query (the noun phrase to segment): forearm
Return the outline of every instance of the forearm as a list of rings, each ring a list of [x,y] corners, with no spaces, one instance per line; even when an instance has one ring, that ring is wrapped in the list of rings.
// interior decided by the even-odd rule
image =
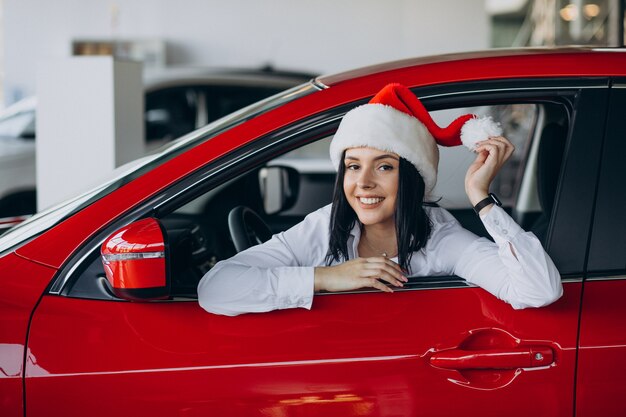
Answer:
[[[198,287],[198,301],[202,308],[211,313],[234,316],[243,313],[271,311],[278,309],[295,308],[299,307],[311,308],[313,293],[313,268],[292,266],[282,266],[267,268],[256,267],[231,261],[224,261],[219,263],[208,273],[201,280]]]
[[[482,216],[485,226],[495,240],[496,244],[483,240],[461,256],[457,264],[458,274],[491,292],[498,297],[508,302],[515,308],[538,307],[552,303],[562,295],[562,289],[560,276],[553,262],[545,252],[539,240],[531,233],[523,231],[502,209],[500,207],[488,216]]]

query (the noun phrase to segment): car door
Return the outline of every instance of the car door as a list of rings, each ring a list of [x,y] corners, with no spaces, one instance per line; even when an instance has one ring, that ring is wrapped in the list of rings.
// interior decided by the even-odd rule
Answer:
[[[296,309],[228,317],[205,313],[193,298],[178,297],[167,301],[127,302],[111,297],[98,270],[86,288],[80,278],[72,285],[44,295],[33,315],[28,341],[25,389],[28,416],[49,415],[51,406],[58,415],[238,415],[347,415],[428,416],[458,413],[484,416],[573,415],[577,336],[584,266],[593,201],[579,197],[594,194],[607,93],[603,79],[583,83],[516,80],[512,82],[419,89],[429,109],[460,107],[503,101],[516,102],[558,103],[566,108],[568,132],[566,149],[545,245],[563,276],[564,296],[549,307],[516,311],[480,288],[469,286],[456,277],[414,277],[406,287],[392,294],[370,291],[316,295],[311,310]],[[66,276],[86,276],[99,264],[88,247],[67,269]],[[284,133],[302,143],[320,134],[309,126],[300,134]],[[337,112],[311,122],[336,126]],[[177,198],[189,202],[183,190],[172,197],[174,207]],[[159,207],[150,207],[145,213],[160,216]],[[240,172],[246,161],[231,165],[233,171]],[[278,141],[285,150],[296,142]],[[191,183],[186,192],[194,194],[193,177]],[[264,159],[260,145],[256,158]]]
[[[626,130],[623,120],[626,110],[626,79],[616,79],[612,85],[608,111],[605,143],[602,152],[601,174],[595,196],[596,202],[588,265],[588,273],[585,279],[580,332],[576,405],[577,416],[617,416],[626,415],[626,405],[623,400],[626,385],[621,375],[626,369],[626,307],[624,301],[626,297],[626,214],[626,165],[623,160],[626,155]]]

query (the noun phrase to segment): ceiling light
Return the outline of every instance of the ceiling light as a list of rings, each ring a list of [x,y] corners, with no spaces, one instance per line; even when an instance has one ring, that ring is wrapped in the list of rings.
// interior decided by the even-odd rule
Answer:
[[[569,4],[560,10],[559,13],[562,19],[566,21],[572,21],[577,19],[578,17],[579,12],[577,6],[573,4]]]
[[[599,15],[600,11],[600,9],[599,5],[595,4],[587,4],[583,6],[583,12],[585,16],[589,18],[593,18]]]

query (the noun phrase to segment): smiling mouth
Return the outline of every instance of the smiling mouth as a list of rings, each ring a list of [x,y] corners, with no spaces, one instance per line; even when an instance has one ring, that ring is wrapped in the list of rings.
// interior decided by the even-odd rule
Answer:
[[[367,205],[371,205],[379,203],[383,201],[385,199],[380,197],[374,198],[368,198],[360,197],[358,198],[361,203]]]

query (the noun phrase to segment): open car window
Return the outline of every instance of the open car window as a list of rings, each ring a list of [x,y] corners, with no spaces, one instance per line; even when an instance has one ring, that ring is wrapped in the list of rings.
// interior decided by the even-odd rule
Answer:
[[[311,133],[303,133],[294,140],[306,144],[269,159],[243,173],[238,174],[190,199],[159,219],[167,230],[171,256],[170,269],[173,296],[190,300],[196,297],[196,288],[200,278],[219,261],[231,257],[237,252],[230,231],[228,217],[233,208],[244,206],[256,212],[269,226],[274,234],[285,230],[301,221],[307,214],[331,202],[335,176],[335,170],[327,153],[333,133],[312,139],[305,137]],[[449,123],[461,114],[472,113],[491,116],[502,123],[504,134],[516,146],[516,151],[494,182],[492,190],[501,197],[504,207],[524,229],[534,231],[539,236],[545,236],[551,210],[550,202],[542,202],[542,198],[553,196],[560,170],[560,157],[563,153],[567,129],[567,113],[562,106],[551,103],[520,103],[451,108],[431,112],[440,126]],[[447,209],[469,230],[480,236],[489,237],[480,220],[473,211],[464,190],[464,175],[476,155],[464,147],[441,149],[438,184],[435,190],[439,205]],[[95,252],[81,270],[81,275],[67,295],[82,297],[112,298],[98,256]],[[290,201],[277,210],[268,210],[268,201],[277,195],[280,201]],[[449,286],[450,282],[439,277],[435,280],[422,280],[434,286]],[[297,186],[285,187],[285,175],[296,179]],[[278,176],[266,171],[270,167],[278,169]],[[549,153],[542,165],[540,154]],[[296,194],[287,198],[280,193]]]

